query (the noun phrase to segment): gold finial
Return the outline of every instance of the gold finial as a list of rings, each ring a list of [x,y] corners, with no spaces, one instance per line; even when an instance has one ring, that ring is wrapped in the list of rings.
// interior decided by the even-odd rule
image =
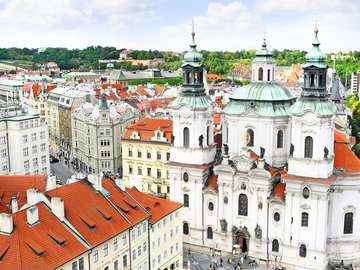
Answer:
[[[314,32],[317,37],[319,30],[318,25],[318,21],[319,20],[315,19],[315,23]]]

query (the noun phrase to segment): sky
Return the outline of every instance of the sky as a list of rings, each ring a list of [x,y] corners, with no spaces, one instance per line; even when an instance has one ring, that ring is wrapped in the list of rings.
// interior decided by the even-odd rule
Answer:
[[[360,28],[359,24],[360,12],[360,0],[213,0],[52,0],[0,0],[0,47],[27,47],[31,48],[50,47],[84,48],[91,45],[112,46],[119,48],[152,49],[175,51],[187,50],[190,42],[191,22],[195,22],[196,42],[200,49],[213,50],[233,51],[260,48],[264,35],[270,48],[307,50],[311,48],[315,23],[320,30],[319,35],[322,51],[329,52],[359,50]]]

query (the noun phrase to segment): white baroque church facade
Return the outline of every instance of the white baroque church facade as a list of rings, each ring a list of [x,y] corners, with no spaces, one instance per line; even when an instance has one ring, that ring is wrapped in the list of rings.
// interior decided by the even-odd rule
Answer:
[[[249,85],[236,89],[223,111],[222,138],[223,146],[221,157],[217,156],[213,135],[213,103],[204,90],[202,56],[196,49],[194,33],[190,50],[184,55],[182,91],[172,105],[174,141],[171,150],[171,158],[168,164],[170,181],[170,199],[183,203],[183,231],[185,244],[195,247],[232,252],[235,245],[255,259],[275,262],[290,269],[326,269],[330,266],[338,264],[355,266],[360,264],[360,162],[352,152],[348,136],[335,129],[334,122],[337,107],[330,101],[326,88],[326,70],[325,57],[319,48],[318,31],[316,29],[312,49],[306,56],[304,67],[304,83],[301,96],[296,99],[288,89],[274,82],[275,62],[271,52],[267,49],[265,41],[252,63],[252,79]]]

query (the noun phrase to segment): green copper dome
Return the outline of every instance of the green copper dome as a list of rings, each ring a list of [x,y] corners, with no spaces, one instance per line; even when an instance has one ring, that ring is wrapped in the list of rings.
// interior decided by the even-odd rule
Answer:
[[[197,45],[195,43],[195,33],[193,30],[192,35],[192,42],[190,45],[190,50],[184,54],[184,62],[183,66],[189,64],[196,67],[200,66],[203,59],[203,57],[201,53],[196,50]]]
[[[271,63],[275,63],[275,59],[274,61],[272,50],[271,52],[267,47],[265,38],[264,38],[262,46],[262,48],[256,52],[255,57],[253,61],[253,63],[256,62]]]
[[[315,32],[315,36],[314,40],[312,44],[313,46],[311,50],[311,51],[308,52],[306,56],[306,64],[302,65],[305,67],[307,67],[313,65],[320,68],[326,68],[325,61],[325,56],[320,49],[320,43],[318,39],[318,30],[317,28],[313,31]]]

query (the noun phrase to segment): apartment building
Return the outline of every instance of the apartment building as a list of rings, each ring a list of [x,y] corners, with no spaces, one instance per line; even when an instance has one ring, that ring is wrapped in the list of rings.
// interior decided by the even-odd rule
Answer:
[[[123,165],[123,178],[127,187],[135,186],[141,191],[159,196],[166,197],[169,193],[169,187],[168,172],[164,165],[170,158],[170,148],[172,137],[172,120],[166,119],[145,118],[128,126],[125,131],[122,141]]]
[[[120,173],[122,164],[121,159],[121,139],[124,130],[127,125],[138,117],[138,113],[131,106],[124,102],[120,102],[108,105],[104,97],[100,100],[99,105],[94,105],[90,103],[86,103],[74,111],[72,115],[72,153],[75,163],[80,171],[91,173],[99,173],[103,172]]]
[[[91,85],[80,84],[76,86],[60,86],[50,92],[47,99],[48,115],[46,121],[49,127],[50,143],[50,152],[54,155],[59,155],[63,156],[67,159],[70,159],[72,138],[72,112],[86,102],[96,102],[95,93]]]
[[[27,175],[49,174],[50,170],[48,141],[48,129],[46,123],[40,119],[40,114],[29,112],[26,108],[16,104],[0,103],[0,175],[6,175],[11,173]]]

